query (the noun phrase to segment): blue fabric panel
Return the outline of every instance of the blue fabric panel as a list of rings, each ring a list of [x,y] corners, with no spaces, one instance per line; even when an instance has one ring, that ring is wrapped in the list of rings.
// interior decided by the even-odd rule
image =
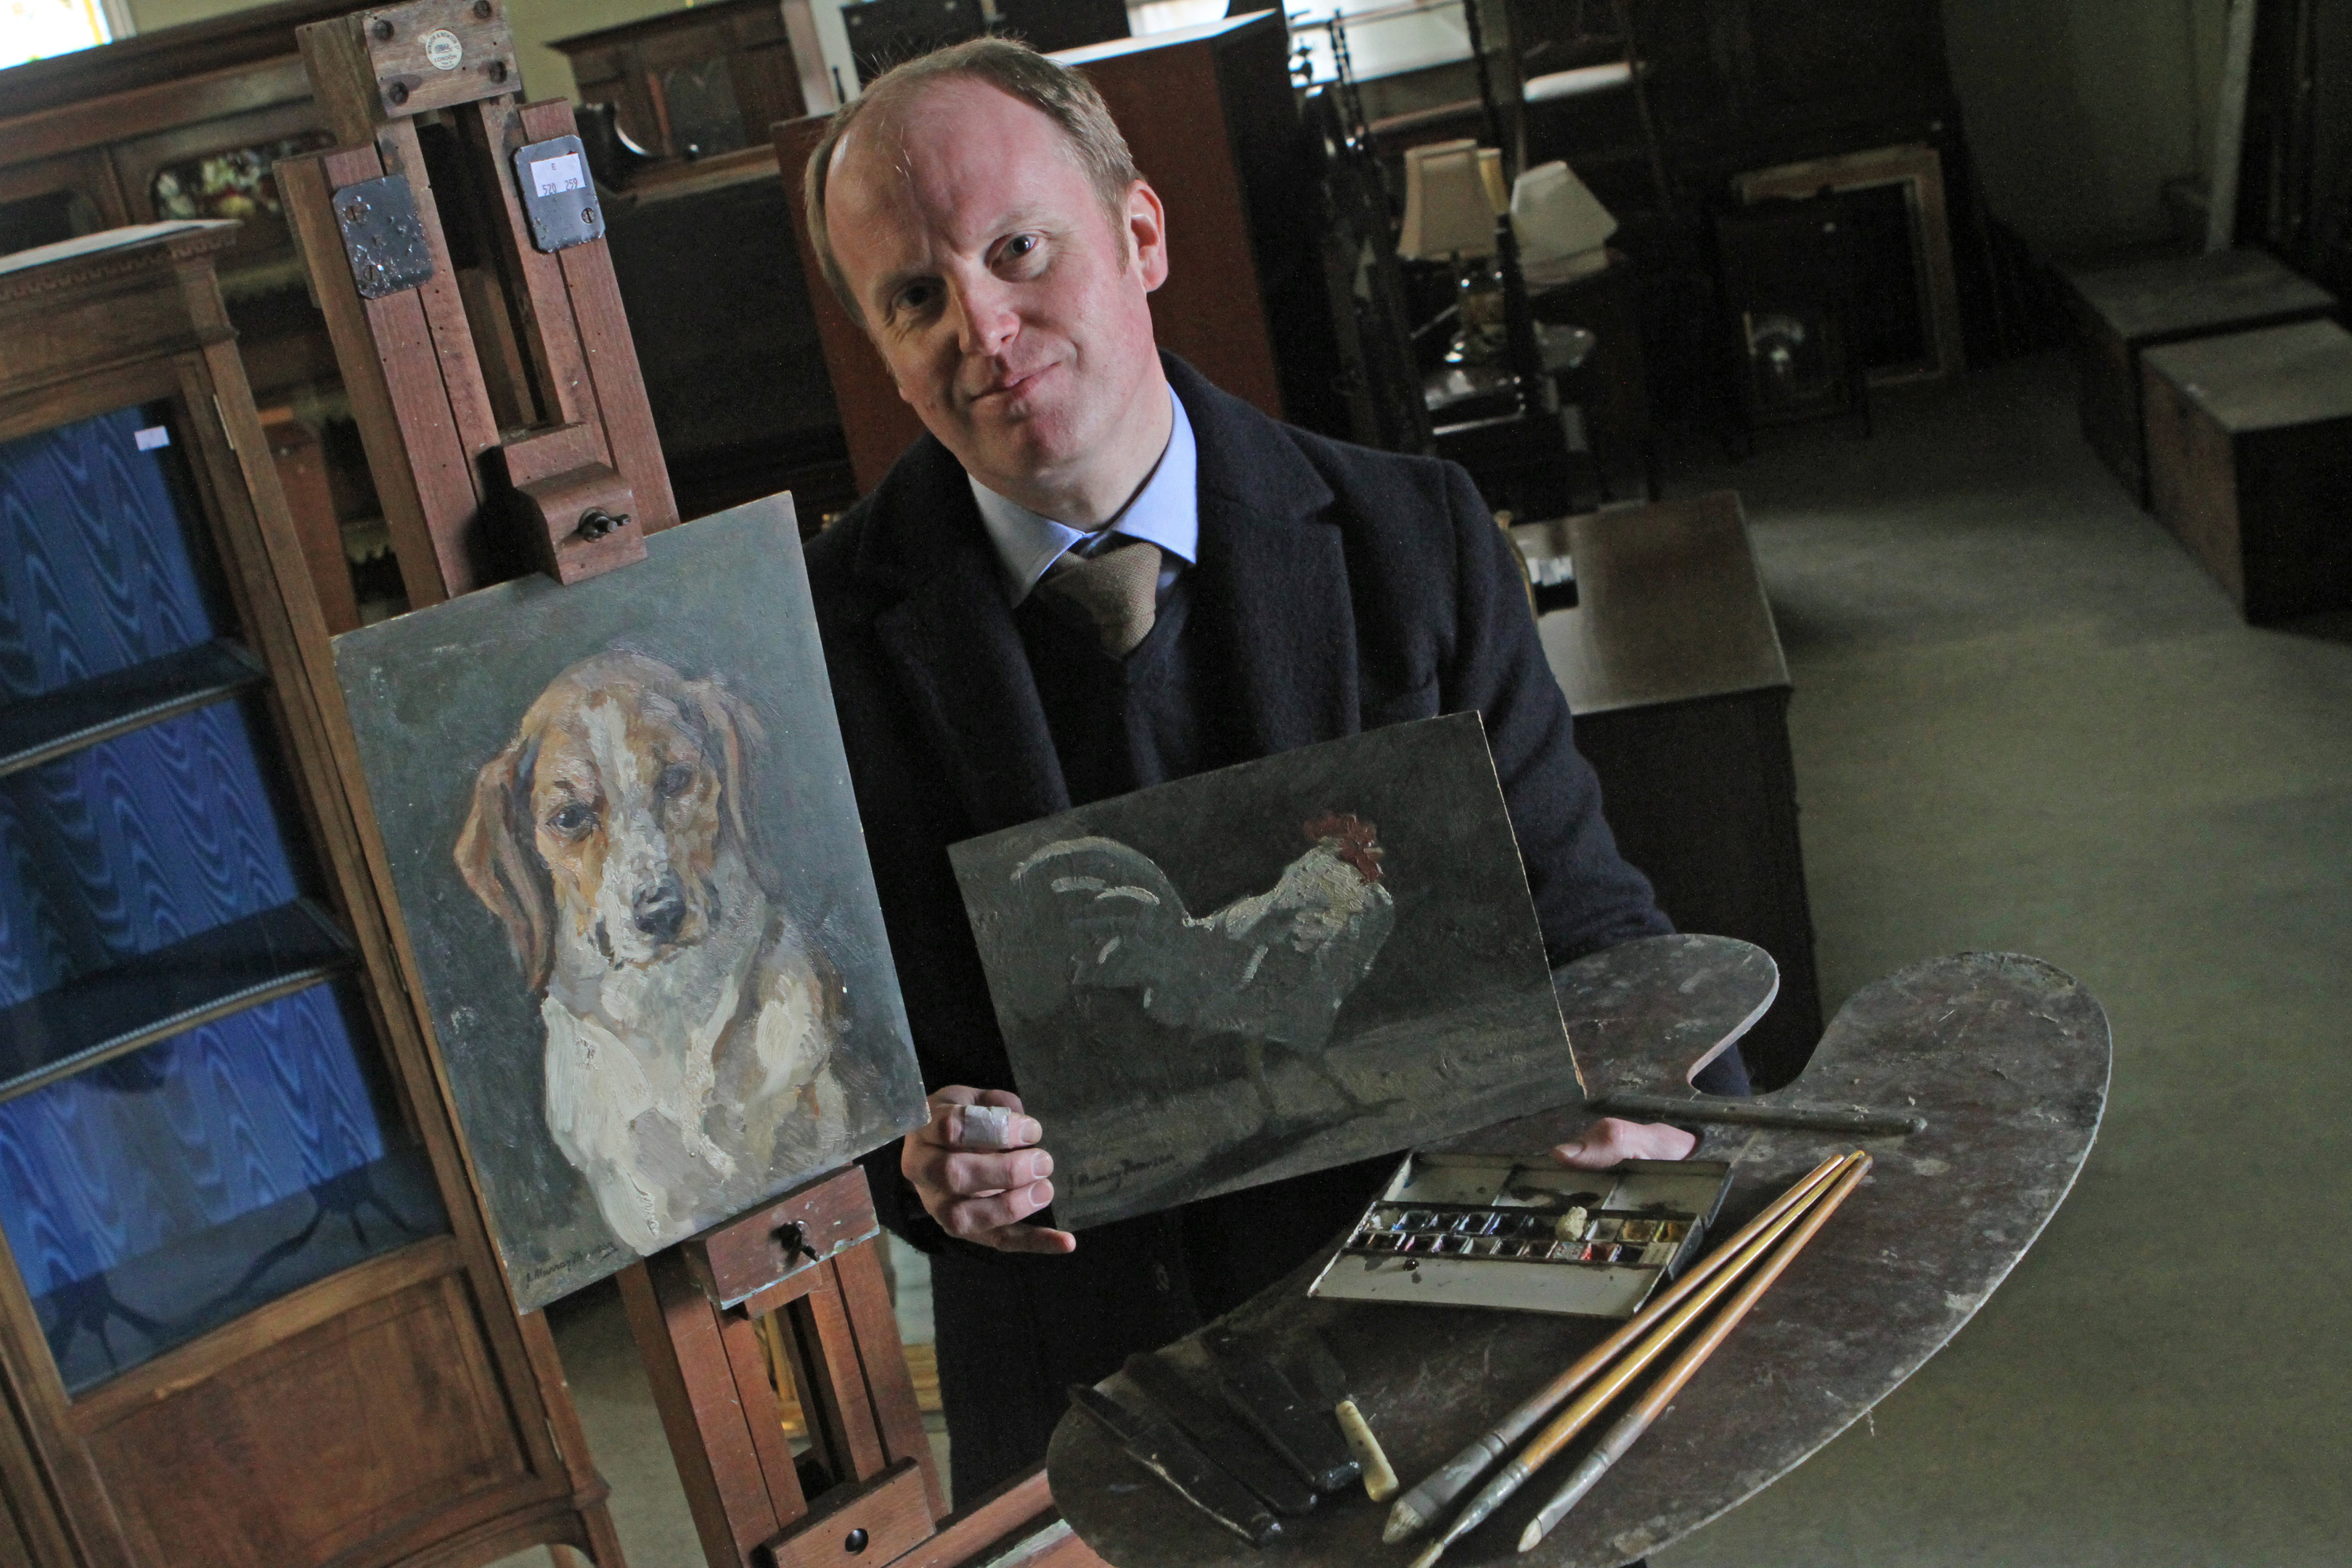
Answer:
[[[160,1042],[136,1054],[0,1104],[0,1226],[31,1294],[43,1295],[182,1241],[383,1157],[386,1142],[335,987],[322,984]]]
[[[0,922],[5,922],[6,949],[0,952],[0,1005],[12,1005],[52,985],[292,900],[299,888],[267,790],[247,715],[237,703],[223,703],[185,714],[0,781]]]
[[[189,533],[198,520],[183,514],[172,479],[181,458],[172,446],[139,451],[135,434],[156,424],[157,411],[133,407],[0,444],[0,700],[19,699],[153,658],[222,634],[190,552]]]

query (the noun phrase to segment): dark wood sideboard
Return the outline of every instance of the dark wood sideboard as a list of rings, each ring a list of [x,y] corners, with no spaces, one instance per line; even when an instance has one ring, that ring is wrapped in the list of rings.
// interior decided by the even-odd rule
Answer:
[[[1786,714],[1792,687],[1737,494],[1728,491],[1586,514],[1541,526],[1574,562],[1579,604],[1538,618],[1546,655],[1575,715],[1577,745],[1600,775],[1606,814],[1623,854],[1653,880],[1662,907],[1680,930],[1735,936],[1765,948],[1780,967],[1778,1000],[1740,1047],[1759,1089],[1792,1080],[1818,1043],[1822,1023]]]

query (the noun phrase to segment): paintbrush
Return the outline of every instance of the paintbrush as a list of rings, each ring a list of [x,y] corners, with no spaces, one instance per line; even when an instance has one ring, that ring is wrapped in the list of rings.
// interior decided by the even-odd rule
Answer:
[[[1633,1348],[1612,1364],[1563,1410],[1465,1506],[1444,1534],[1415,1559],[1411,1568],[1430,1568],[1451,1544],[1492,1516],[1539,1468],[1654,1363],[1710,1307],[1727,1294],[1780,1238],[1810,1216],[1824,1192],[1834,1190],[1824,1182],[1807,1185],[1801,1196],[1741,1245],[1720,1269],[1661,1321]],[[1852,1167],[1858,1156],[1849,1156],[1835,1165]]]
[[[1664,1121],[1689,1121],[1850,1133],[1858,1136],[1904,1136],[1925,1131],[1927,1119],[1915,1112],[1899,1112],[1845,1107],[1755,1103],[1735,1100],[1696,1100],[1658,1095],[1617,1092],[1586,1104],[1587,1110]]]
[[[1426,1526],[1523,1435],[1609,1363],[1624,1346],[1635,1342],[1710,1279],[1744,1247],[1832,1176],[1842,1162],[1836,1158],[1823,1163],[1661,1292],[1648,1306],[1397,1500],[1383,1532],[1384,1543],[1397,1544]]]
[[[1826,1196],[1811,1207],[1802,1221],[1702,1333],[1580,1460],[1569,1480],[1526,1527],[1517,1544],[1521,1553],[1534,1549],[1663,1413],[1718,1346],[1860,1183],[1872,1164],[1868,1154],[1860,1154]]]

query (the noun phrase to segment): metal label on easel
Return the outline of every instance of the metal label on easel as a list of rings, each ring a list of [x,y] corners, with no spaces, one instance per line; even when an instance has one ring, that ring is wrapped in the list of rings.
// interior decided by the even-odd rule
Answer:
[[[605,228],[581,140],[574,134],[521,146],[514,154],[515,172],[536,248],[550,253],[604,237]]]
[[[332,204],[358,292],[362,299],[373,300],[421,285],[434,276],[433,260],[411,188],[404,174],[391,174],[347,186],[334,193]]]

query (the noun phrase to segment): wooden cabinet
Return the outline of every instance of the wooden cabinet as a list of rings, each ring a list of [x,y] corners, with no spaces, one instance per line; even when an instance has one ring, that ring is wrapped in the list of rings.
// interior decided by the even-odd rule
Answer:
[[[1565,553],[1574,562],[1579,605],[1542,616],[1538,624],[1549,661],[1575,713],[1575,742],[1601,777],[1604,811],[1624,856],[1652,879],[1661,906],[1680,930],[1733,936],[1762,946],[1780,964],[1780,994],[1740,1047],[1759,1088],[1791,1081],[1808,1060],[1823,1026],[1798,830],[1796,786],[1785,719],[1791,684],[1736,493],[1717,494],[1590,514],[1529,528],[1551,531],[1546,553]]]
[[[0,1535],[39,1568],[234,1568],[478,1562],[541,1542],[592,1547],[609,1568],[619,1559],[566,1397],[534,1371],[544,1325],[517,1320],[507,1299],[366,871],[344,773],[325,630],[211,268],[239,238],[226,223],[115,230],[0,263]]]
[[[824,79],[807,0],[782,6],[773,0],[724,1],[551,41],[551,47],[568,57],[583,102],[613,104],[620,131],[638,146],[660,158],[698,158],[765,143],[771,123],[803,115],[811,103],[829,106],[834,97]],[[818,73],[804,86],[803,72]]]
[[[310,300],[270,170],[278,158],[330,146],[324,116],[314,107],[295,40],[296,26],[349,12],[349,0],[288,0],[0,71],[0,255],[121,225],[186,219],[235,218],[243,226],[215,261],[247,379],[261,407],[284,409],[305,426],[331,474],[323,513],[305,513],[305,526],[323,540],[350,531],[358,552],[383,529],[322,320]],[[351,572],[339,552],[320,556],[320,595],[332,605],[352,603]],[[337,631],[355,624],[356,606],[330,624]]]

